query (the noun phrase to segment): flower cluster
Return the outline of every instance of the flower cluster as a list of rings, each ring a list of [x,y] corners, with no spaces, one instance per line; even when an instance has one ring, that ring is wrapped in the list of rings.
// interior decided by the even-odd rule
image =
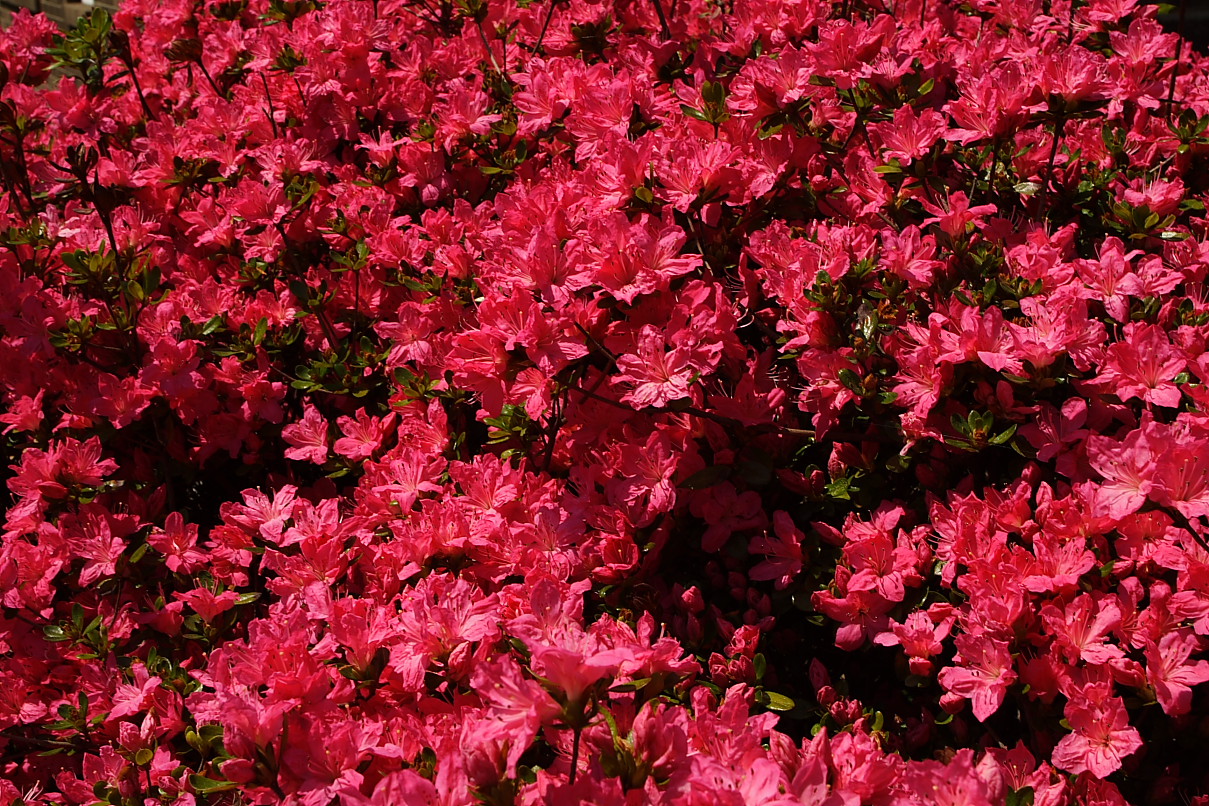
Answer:
[[[112,19],[99,9],[66,34],[24,11],[0,35],[0,442],[10,499],[0,534],[0,802],[7,804],[434,804],[915,805],[1187,803],[1209,787],[1202,749],[1209,721],[1209,169],[1209,64],[1130,0],[127,0]]]

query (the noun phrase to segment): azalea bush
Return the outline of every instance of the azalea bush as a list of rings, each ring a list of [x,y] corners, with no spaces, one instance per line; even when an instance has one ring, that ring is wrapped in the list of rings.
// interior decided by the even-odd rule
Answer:
[[[327,0],[126,0],[112,19],[99,9],[68,33],[23,11],[0,36],[0,388],[8,501],[0,545],[0,803],[8,804],[788,804],[1187,803],[1209,788],[1209,351],[1209,65],[1132,0]]]

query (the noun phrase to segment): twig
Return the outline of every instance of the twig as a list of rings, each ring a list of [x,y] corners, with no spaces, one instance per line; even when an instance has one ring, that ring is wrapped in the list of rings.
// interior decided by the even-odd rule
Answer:
[[[271,96],[270,88],[269,88],[265,74],[261,71],[260,75],[265,90],[269,111],[268,117],[271,124],[272,130],[275,138],[280,137],[275,118],[275,111]]]
[[[652,0],[660,23],[662,39],[665,41],[671,38],[670,28],[662,6],[661,0]]]
[[[496,60],[492,49],[484,31],[481,20],[476,22],[476,26],[483,44],[487,52],[493,68],[498,75],[503,76],[503,71]]]
[[[1174,97],[1184,41],[1184,30],[1187,0],[1180,0],[1180,11],[1177,26],[1177,43],[1167,99],[1169,117],[1174,115]]]
[[[1053,179],[1056,157],[1059,145],[1064,134],[1064,129],[1066,118],[1064,109],[1062,114],[1057,121],[1054,128],[1053,139],[1047,163],[1046,173],[1040,191],[1039,210],[1045,207],[1048,200],[1048,192]]]
[[[1172,516],[1177,526],[1191,534],[1198,544],[1209,553],[1209,544],[1194,528],[1190,520],[1177,509],[1172,507],[1167,510]]]

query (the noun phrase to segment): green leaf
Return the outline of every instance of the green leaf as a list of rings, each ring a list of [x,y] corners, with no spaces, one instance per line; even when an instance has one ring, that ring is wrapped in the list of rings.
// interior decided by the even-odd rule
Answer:
[[[988,440],[991,445],[1004,445],[1015,435],[1017,428],[1017,424],[1012,424],[1004,431]]]
[[[137,564],[145,555],[149,548],[149,544],[145,542],[139,545],[132,554],[130,560],[131,564]]]
[[[252,344],[258,346],[263,342],[267,332],[268,325],[268,321],[266,317],[261,317],[256,325],[252,335]]]
[[[143,747],[135,753],[134,760],[136,765],[142,767],[149,765],[154,757],[154,751],[150,748]]]
[[[222,725],[216,724],[207,724],[199,727],[198,732],[203,740],[210,742],[221,741],[224,730]]]
[[[220,781],[212,779],[200,775],[190,774],[188,778],[190,786],[199,793],[205,794],[231,790],[237,787],[236,783],[229,781]]]
[[[615,693],[621,693],[638,691],[644,688],[650,683],[652,678],[644,678],[625,682],[614,686],[608,690]]]
[[[825,490],[831,497],[843,500],[850,500],[851,479],[845,476],[825,485]]]
[[[783,123],[777,123],[766,126],[762,124],[758,131],[758,139],[763,140],[767,140],[774,136],[782,130],[784,125]]]
[[[203,326],[200,334],[206,336],[211,335],[224,326],[224,315],[218,314],[207,321]]]
[[[796,705],[793,699],[785,695],[775,692],[765,690],[764,695],[767,700],[766,707],[774,711],[779,711],[783,712],[792,710]]]
[[[1033,788],[1029,785],[1018,790],[1014,790],[1008,793],[1004,806],[1033,806],[1035,798]]]
[[[841,383],[850,390],[857,394],[864,395],[864,388],[860,377],[851,369],[845,368],[838,371],[837,376]]]

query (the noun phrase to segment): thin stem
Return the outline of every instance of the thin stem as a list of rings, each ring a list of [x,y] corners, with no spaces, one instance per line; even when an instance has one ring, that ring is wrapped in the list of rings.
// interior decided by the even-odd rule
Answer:
[[[1183,515],[1183,513],[1173,507],[1166,510],[1172,517],[1178,527],[1188,532],[1202,548],[1209,552],[1209,544],[1196,530],[1188,518]]]
[[[558,435],[561,429],[563,414],[565,407],[566,390],[562,395],[554,397],[552,404],[550,431],[546,436],[546,442],[543,459],[543,468],[545,472],[549,472]]]
[[[1167,102],[1169,117],[1174,115],[1174,97],[1184,41],[1184,30],[1187,0],[1181,0],[1177,29],[1178,38],[1169,86]]]
[[[502,76],[503,72],[494,55],[494,53],[487,38],[481,21],[477,21],[476,24],[481,40],[488,54],[492,66],[496,73]]]
[[[877,163],[878,157],[870,138],[863,114],[858,103],[855,92],[855,88],[848,89],[848,96],[852,104],[855,117],[854,131],[858,130],[862,137],[866,145],[869,155]]]
[[[127,64],[127,69],[140,101],[142,107],[149,120],[154,120],[155,116],[149,106],[134,67],[133,63]]]
[[[652,0],[660,23],[662,39],[665,41],[671,38],[670,28],[660,0]]]
[[[574,784],[576,776],[580,750],[580,744],[582,729],[577,726],[574,730],[570,772],[569,779],[569,784]]]
[[[206,67],[202,58],[200,56],[196,62],[206,79],[217,96],[221,98],[226,98],[225,94],[222,92]]]
[[[269,111],[268,117],[271,124],[272,130],[275,138],[280,137],[275,118],[275,111],[271,96],[270,89],[265,74],[261,71],[260,75],[265,90]],[[376,10],[376,2],[375,7]]]
[[[9,197],[13,200],[20,218],[24,221],[28,221],[28,216],[19,197],[15,191],[7,171],[0,169],[0,181],[2,181]],[[14,249],[14,254],[17,254]]]
[[[1057,121],[1055,125],[1050,152],[1047,162],[1046,174],[1043,179],[1040,191],[1040,201],[1039,208],[1043,209],[1047,200],[1049,189],[1054,176],[1056,157],[1060,141],[1064,133],[1064,128],[1066,120],[1064,111]]]
[[[539,35],[538,39],[533,49],[535,53],[540,51],[549,26],[551,22],[555,7],[558,3],[558,0],[551,0],[548,7]]]

